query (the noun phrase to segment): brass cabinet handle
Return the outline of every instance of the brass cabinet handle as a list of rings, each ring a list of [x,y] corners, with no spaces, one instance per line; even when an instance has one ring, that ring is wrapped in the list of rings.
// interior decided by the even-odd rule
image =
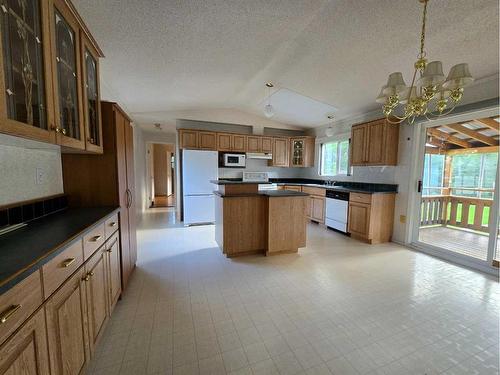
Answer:
[[[93,237],[88,241],[95,242],[99,241],[102,237],[101,235],[100,235],[98,235]]]
[[[94,272],[92,271],[91,271],[87,274],[92,277],[93,275],[94,277]]]
[[[66,135],[67,133],[66,129],[62,128],[61,131],[63,135]]]
[[[118,238],[114,238],[116,239],[110,244],[112,245],[107,245],[110,247],[106,250],[109,254],[110,253],[113,251],[112,248],[117,242],[118,240]]]
[[[61,267],[66,268],[68,267],[75,262],[76,259],[74,258],[69,258],[65,260],[61,263]]]
[[[112,253],[113,250],[111,248],[106,250],[108,253]]]
[[[20,303],[19,305],[12,305],[0,314],[0,324],[3,324],[7,322],[9,318],[17,312],[21,307]]]
[[[88,281],[90,280],[90,276],[87,274],[88,275],[84,275],[86,276],[82,278],[82,280],[87,282]]]
[[[112,222],[108,225],[111,227],[113,227],[117,225],[117,223],[116,222]]]
[[[57,133],[59,133],[61,130],[59,127],[52,125],[51,128],[53,130]]]

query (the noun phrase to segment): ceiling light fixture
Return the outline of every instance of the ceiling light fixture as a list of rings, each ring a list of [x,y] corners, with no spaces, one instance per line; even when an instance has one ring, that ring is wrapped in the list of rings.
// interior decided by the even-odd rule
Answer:
[[[275,86],[271,83],[269,82],[265,84],[268,89],[268,103],[264,108],[264,115],[268,118],[269,118],[273,117],[275,113],[274,110],[273,106],[271,104],[271,88],[273,88]]]
[[[423,6],[423,13],[420,43],[420,52],[414,65],[414,73],[410,87],[406,86],[401,72],[390,73],[387,84],[383,86],[375,101],[382,104],[383,112],[389,122],[394,123],[401,123],[406,120],[412,124],[417,116],[424,116],[429,119],[446,115],[453,111],[462,98],[465,86],[473,82],[474,78],[470,75],[468,64],[464,63],[457,64],[451,68],[446,79],[443,73],[441,60],[428,63],[426,57],[426,52],[424,48],[427,10],[428,0],[418,0]],[[420,74],[417,80],[417,73]]]
[[[333,126],[330,125],[325,131],[325,135],[328,137],[330,137],[334,135],[334,130]],[[327,118],[333,123],[334,116],[332,115],[327,115]]]

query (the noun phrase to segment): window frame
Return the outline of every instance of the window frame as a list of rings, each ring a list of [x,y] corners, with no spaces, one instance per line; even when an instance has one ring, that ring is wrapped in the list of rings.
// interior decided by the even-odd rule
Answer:
[[[318,175],[324,177],[347,176],[351,176],[351,154],[350,156],[351,148],[351,138],[336,138],[338,139],[333,139],[320,143],[319,152]],[[335,174],[323,174],[323,167],[324,163],[323,156],[323,147],[328,144],[333,144],[337,142],[336,161],[337,161],[336,166]],[[341,153],[341,149],[340,144],[347,141],[347,170],[345,173],[341,173],[340,168],[341,163],[339,162]]]

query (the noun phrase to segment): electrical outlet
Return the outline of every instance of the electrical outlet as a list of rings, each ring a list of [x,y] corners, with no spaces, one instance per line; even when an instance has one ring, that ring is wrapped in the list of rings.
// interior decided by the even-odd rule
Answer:
[[[40,185],[45,183],[45,173],[43,169],[41,168],[36,168],[35,173],[35,183],[36,185]]]
[[[400,223],[406,223],[406,216],[404,215],[400,215]]]

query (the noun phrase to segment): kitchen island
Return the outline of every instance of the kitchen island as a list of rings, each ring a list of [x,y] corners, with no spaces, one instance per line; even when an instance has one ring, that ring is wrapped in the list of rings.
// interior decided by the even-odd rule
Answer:
[[[270,190],[258,191],[258,183],[253,183],[229,180],[213,180],[212,183],[219,187],[215,192],[215,239],[219,246],[227,257],[233,257],[261,253],[267,255],[272,255],[286,253],[296,253],[300,247],[304,247],[306,243],[306,203],[307,193],[280,190],[276,191]]]

